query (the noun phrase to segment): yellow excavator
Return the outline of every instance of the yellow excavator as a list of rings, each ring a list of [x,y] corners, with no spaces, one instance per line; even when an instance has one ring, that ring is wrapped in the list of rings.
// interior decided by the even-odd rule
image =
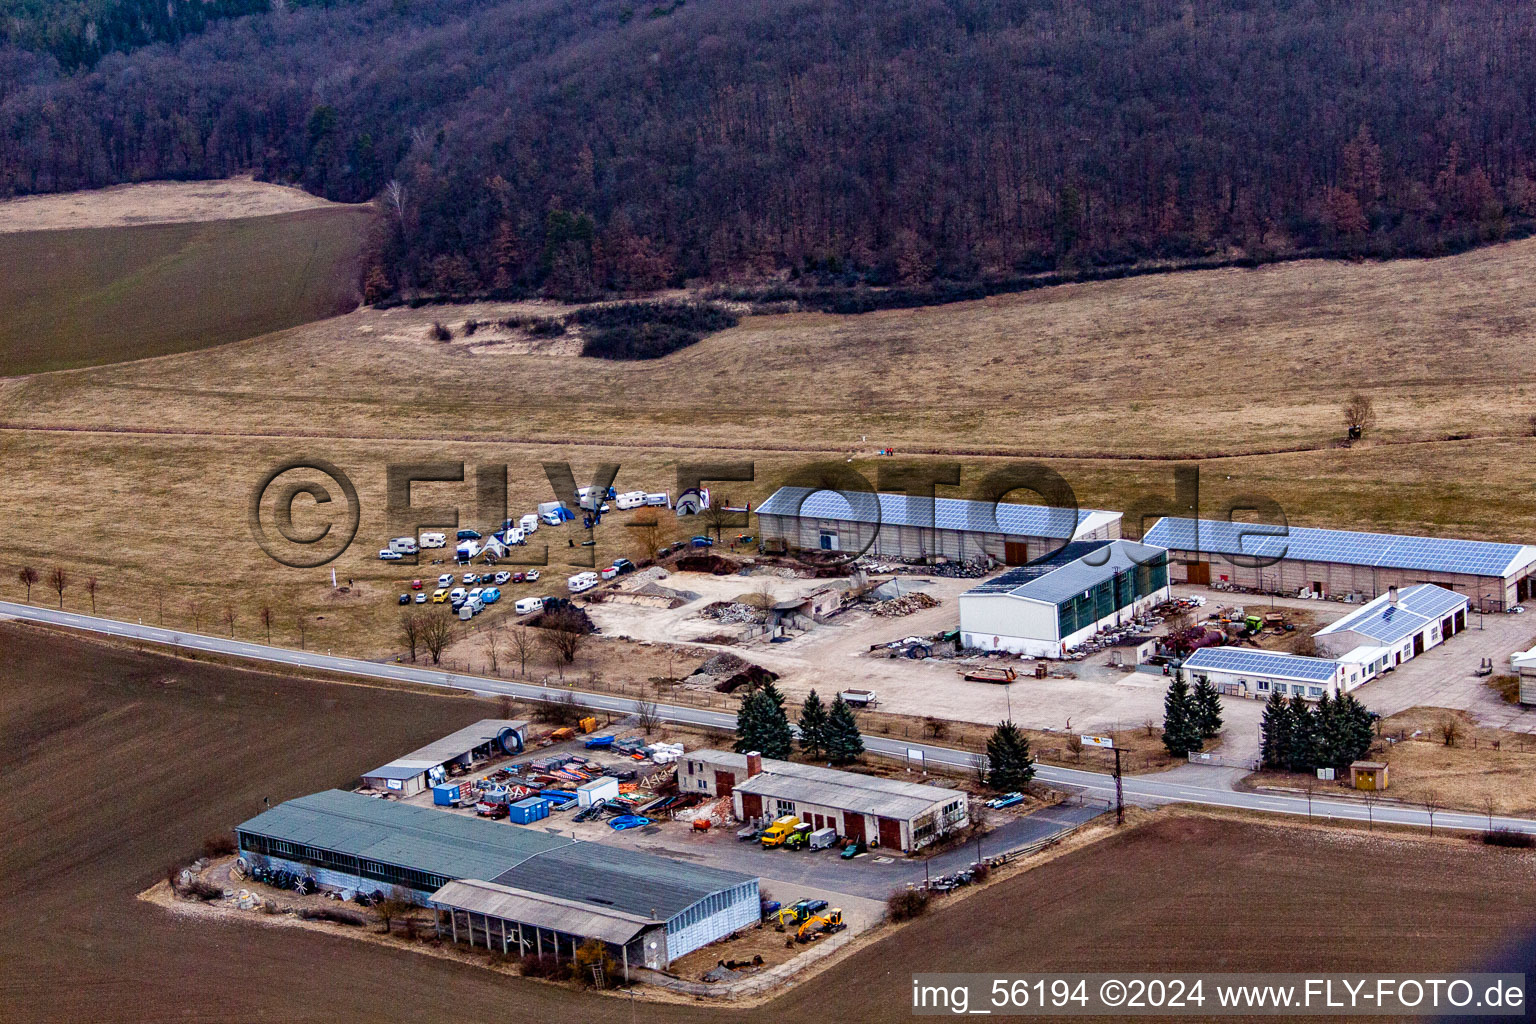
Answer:
[[[800,927],[795,937],[795,941],[802,943],[810,942],[823,935],[829,935],[843,930],[846,926],[843,920],[843,913],[840,908],[833,908],[822,914],[808,918]]]

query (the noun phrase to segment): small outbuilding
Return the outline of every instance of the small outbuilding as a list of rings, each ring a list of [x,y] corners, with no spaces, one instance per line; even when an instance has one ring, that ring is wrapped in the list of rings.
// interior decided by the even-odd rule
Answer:
[[[477,759],[499,754],[515,755],[523,750],[529,722],[523,720],[485,719],[364,774],[362,778],[365,786],[408,797],[447,780],[452,765],[466,767]]]
[[[1351,784],[1356,790],[1375,791],[1387,790],[1389,781],[1389,771],[1387,763],[1366,761],[1357,761],[1350,764]]]

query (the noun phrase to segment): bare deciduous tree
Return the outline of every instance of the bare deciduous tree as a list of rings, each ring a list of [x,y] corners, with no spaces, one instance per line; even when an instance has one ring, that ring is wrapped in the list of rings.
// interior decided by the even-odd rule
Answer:
[[[49,574],[48,581],[51,588],[55,590],[58,596],[59,608],[62,609],[64,592],[69,582],[69,577],[61,567],[55,567]]]
[[[499,630],[490,628],[487,632],[487,649],[490,673],[494,675],[499,675],[499,653],[498,634]]]
[[[637,553],[641,559],[654,559],[661,547],[661,523],[655,512],[642,512],[627,526],[632,532]]]
[[[85,586],[90,599],[92,613],[95,614],[96,610],[96,599],[98,588],[98,580],[96,576],[92,575],[87,578]]]
[[[39,575],[36,569],[30,566],[22,566],[17,573],[18,581],[25,587],[26,593],[26,601],[30,604],[30,593],[31,589],[39,580]]]
[[[1447,716],[1441,721],[1440,730],[1444,745],[1448,747],[1455,747],[1461,735],[1461,722],[1453,716]]]
[[[640,700],[636,706],[636,714],[638,726],[646,737],[650,737],[659,727],[661,723],[657,702],[649,700]]]
[[[1374,807],[1379,801],[1380,797],[1378,792],[1374,790],[1363,790],[1362,795],[1363,801],[1367,807],[1368,815],[1368,830],[1373,832],[1374,824]]]
[[[1068,734],[1066,741],[1066,749],[1072,756],[1075,762],[1080,762],[1084,746],[1081,735],[1077,733]]]
[[[526,675],[526,664],[528,657],[535,651],[535,637],[532,631],[526,626],[512,626],[506,631],[511,651],[519,658],[519,675]]]
[[[203,609],[200,601],[193,599],[188,602],[188,612],[192,616],[194,623],[194,632],[200,631],[201,617]]]
[[[1433,836],[1434,820],[1435,814],[1442,808],[1443,804],[1437,791],[1429,788],[1421,797],[1419,802],[1429,816],[1429,834]]]
[[[307,620],[305,614],[301,612],[295,616],[295,630],[298,637],[299,645],[301,650],[305,650],[305,642],[307,631]]]
[[[226,625],[229,631],[229,636],[233,639],[237,617],[237,613],[233,605],[226,605],[222,613],[222,620]]]
[[[423,616],[410,609],[400,612],[398,627],[398,636],[401,643],[406,649],[412,662],[416,661],[418,653],[418,647],[421,639],[420,634]]]
[[[434,665],[441,664],[441,655],[452,640],[452,620],[445,617],[433,615],[424,618],[419,627],[419,641],[430,656]]]
[[[1362,437],[1365,431],[1374,426],[1376,417],[1373,403],[1370,397],[1361,393],[1355,393],[1348,398],[1342,407],[1342,413],[1349,436],[1351,439]]]
[[[725,509],[723,502],[716,502],[712,501],[710,507],[703,510],[700,514],[706,525],[707,530],[713,530],[717,544],[722,542],[722,532],[724,527],[730,523],[732,514]]]

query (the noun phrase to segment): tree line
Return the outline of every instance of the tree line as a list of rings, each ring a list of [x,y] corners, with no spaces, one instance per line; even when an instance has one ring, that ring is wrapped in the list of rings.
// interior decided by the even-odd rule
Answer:
[[[72,58],[32,30],[48,22],[22,17],[0,46],[0,195],[65,190],[153,178],[208,178],[249,171],[345,202],[377,200],[381,213],[364,272],[374,295],[637,292],[690,280],[787,280],[820,288],[1020,280],[1030,275],[1229,257],[1260,261],[1311,252],[1371,256],[1440,253],[1532,230],[1536,205],[1536,6],[1486,0],[1331,5],[1320,0],[836,0],[789,9],[771,0],[699,1],[647,9],[628,0],[463,0],[282,4],[240,18],[241,0],[220,0],[195,31],[165,30],[137,48]],[[28,10],[131,9],[105,0],[58,5],[8,0]]]
[[[1325,693],[1313,708],[1299,695],[1288,699],[1273,691],[1265,706],[1261,727],[1261,764],[1265,769],[1282,771],[1311,773],[1320,768],[1331,768],[1338,772],[1346,771],[1353,762],[1362,759],[1369,753],[1373,740],[1373,717],[1352,693],[1332,698]]]

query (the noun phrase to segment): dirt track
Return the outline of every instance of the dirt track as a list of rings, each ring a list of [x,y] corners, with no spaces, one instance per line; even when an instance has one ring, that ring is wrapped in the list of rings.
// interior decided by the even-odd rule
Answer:
[[[160,876],[167,861],[262,806],[312,789],[347,783],[359,770],[488,713],[478,702],[244,673],[54,637],[24,627],[0,623],[0,835],[0,903],[7,909],[1,944],[0,1019],[17,1021],[480,1020],[518,1018],[591,1024],[629,1019],[624,1003],[508,979],[465,966],[302,931],[181,921],[133,896]],[[1447,844],[1359,838],[1173,816],[1049,864],[927,919],[862,952],[763,1010],[743,1013],[669,1006],[650,1015],[659,1020],[898,1020],[915,970],[1447,968],[1465,964],[1511,929],[1536,919],[1536,855]]]

